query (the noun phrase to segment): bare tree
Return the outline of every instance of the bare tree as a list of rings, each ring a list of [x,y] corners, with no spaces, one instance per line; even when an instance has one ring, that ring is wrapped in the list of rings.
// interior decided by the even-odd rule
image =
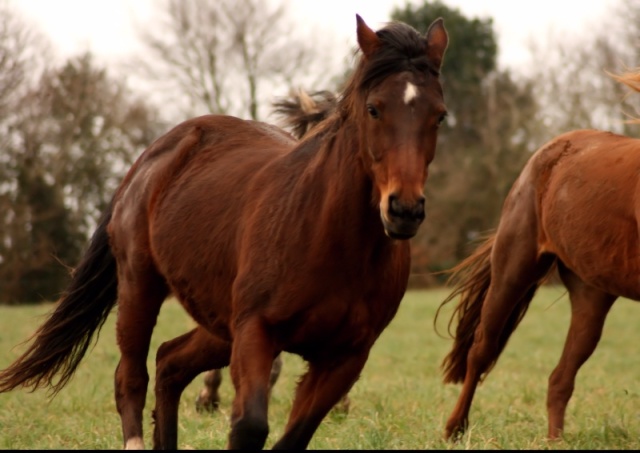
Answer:
[[[640,4],[634,0],[619,0],[611,15],[590,26],[579,37],[560,32],[551,33],[547,40],[552,46],[531,45],[533,63],[530,75],[535,84],[535,93],[540,105],[539,116],[545,127],[545,135],[540,137],[538,146],[551,137],[573,129],[586,128],[598,128],[626,134],[635,132],[625,124],[627,114],[638,110],[639,103],[637,97],[627,97],[625,88],[610,77],[608,73],[621,73],[626,69],[640,65]]]
[[[11,166],[9,149],[15,144],[15,127],[20,118],[28,108],[23,102],[23,98],[37,80],[38,75],[46,66],[46,62],[50,60],[50,49],[44,39],[35,28],[31,27],[6,0],[0,0],[0,151],[0,182],[6,181],[5,175]],[[7,184],[0,185],[0,194],[8,190]],[[0,209],[6,212],[1,204],[3,200],[0,197]]]
[[[153,112],[127,91],[122,82],[109,76],[105,69],[96,66],[89,53],[69,60],[61,66],[43,71],[38,81],[19,98],[18,108],[13,111],[9,138],[2,154],[6,164],[0,171],[0,205],[3,209],[0,214],[0,302],[20,303],[55,298],[59,290],[64,287],[68,276],[67,266],[75,266],[97,219],[132,160],[158,133]]]
[[[29,251],[20,249],[19,244],[23,244],[30,234],[29,228],[25,228],[28,215],[16,198],[19,182],[17,177],[19,163],[15,159],[19,154],[17,149],[20,139],[17,129],[23,116],[28,114],[30,108],[23,101],[30,89],[38,71],[43,68],[50,51],[42,36],[23,19],[7,1],[0,0],[0,267],[4,272],[0,272],[1,289],[4,290],[14,282],[19,282],[20,278],[19,272],[13,264],[29,257]]]
[[[164,0],[155,25],[143,27],[140,37],[148,52],[134,64],[154,86],[156,96],[162,95],[165,105],[182,106],[183,114],[189,116],[207,113],[220,113],[255,119],[267,112],[273,86],[291,85],[296,75],[305,71],[317,53],[305,40],[295,38],[292,22],[288,21],[284,4],[273,6],[275,2],[259,0]]]
[[[20,99],[36,79],[39,72],[46,66],[46,62],[49,61],[50,49],[44,38],[21,17],[9,4],[6,0],[0,0],[0,139],[9,140],[10,125],[20,105]],[[0,145],[7,144],[0,141]]]

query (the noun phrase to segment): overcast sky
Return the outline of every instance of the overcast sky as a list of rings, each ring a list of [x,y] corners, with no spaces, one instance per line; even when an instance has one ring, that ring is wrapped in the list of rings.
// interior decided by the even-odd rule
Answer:
[[[60,56],[66,56],[89,49],[100,57],[111,60],[130,54],[137,49],[135,24],[148,24],[152,14],[154,0],[10,0],[29,18],[35,21],[52,42]],[[500,48],[500,61],[502,65],[516,66],[526,61],[528,56],[527,39],[544,40],[549,29],[569,33],[588,33],[588,28],[605,17],[619,1],[615,0],[538,0],[525,2],[518,0],[444,0],[445,4],[458,8],[468,17],[493,17]],[[393,7],[406,5],[407,0],[289,0],[292,12],[298,20],[305,24],[329,31],[338,39],[350,46],[355,45],[355,14],[359,13],[372,28],[378,28],[389,19],[389,14]]]

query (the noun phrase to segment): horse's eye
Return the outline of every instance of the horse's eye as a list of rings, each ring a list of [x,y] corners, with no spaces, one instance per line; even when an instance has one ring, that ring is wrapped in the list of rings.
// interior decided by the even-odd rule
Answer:
[[[367,104],[367,110],[369,114],[372,118],[377,119],[379,118],[379,112],[376,108],[376,107],[371,104]]]
[[[438,126],[439,126],[443,123],[447,116],[447,113],[445,112],[440,115],[438,119]]]

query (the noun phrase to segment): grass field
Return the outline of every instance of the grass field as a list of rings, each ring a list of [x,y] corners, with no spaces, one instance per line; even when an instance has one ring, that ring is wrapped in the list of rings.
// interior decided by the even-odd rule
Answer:
[[[443,385],[439,366],[451,343],[449,337],[441,338],[434,332],[433,321],[436,308],[447,294],[445,290],[413,291],[407,294],[397,316],[375,345],[361,378],[351,392],[350,415],[330,414],[317,431],[309,449],[637,449],[640,445],[640,364],[638,358],[640,308],[633,302],[621,298],[610,313],[599,348],[579,373],[574,394],[567,411],[564,441],[546,442],[546,390],[548,376],[559,358],[569,322],[569,305],[563,287],[545,287],[537,294],[527,315],[507,346],[495,369],[478,389],[470,415],[471,428],[460,442],[452,444],[442,441],[444,424],[458,397],[459,386]],[[95,347],[88,353],[71,382],[55,399],[49,400],[44,389],[32,393],[22,390],[0,395],[0,449],[118,449],[122,447],[120,422],[113,399],[113,374],[119,357],[114,338],[114,313],[111,314]],[[195,412],[194,402],[203,380],[200,376],[184,392],[180,408],[179,445],[181,449],[221,449],[226,445],[232,388],[225,370],[221,411],[210,416]],[[50,305],[18,307],[0,306],[0,368],[5,368],[23,348],[15,346],[28,337],[50,309]],[[189,330],[194,325],[177,303],[170,301],[164,305],[154,336],[148,363],[152,377],[144,417],[146,447],[151,448],[151,415],[155,351],[162,342]],[[285,355],[282,375],[273,392],[269,415],[271,431],[266,446],[270,448],[283,431],[297,377],[304,369],[302,361],[294,355]],[[439,330],[444,334],[450,309],[441,320]]]

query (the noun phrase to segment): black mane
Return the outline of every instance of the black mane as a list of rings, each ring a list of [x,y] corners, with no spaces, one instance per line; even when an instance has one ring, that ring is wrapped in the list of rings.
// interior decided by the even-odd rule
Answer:
[[[416,30],[405,23],[393,22],[375,33],[381,41],[381,46],[373,56],[366,64],[361,84],[361,90],[367,90],[374,86],[381,80],[393,73],[408,71],[414,71],[422,73],[430,72],[438,77],[439,71],[429,61],[427,57],[427,40]]]
[[[340,110],[343,116],[348,115],[353,109],[356,96],[361,96],[386,78],[395,73],[407,71],[424,74],[430,74],[437,77],[439,73],[438,68],[431,63],[427,56],[427,40],[414,28],[404,23],[398,22],[392,22],[376,32],[380,42],[379,48],[368,59],[362,56],[343,92],[340,102]]]

